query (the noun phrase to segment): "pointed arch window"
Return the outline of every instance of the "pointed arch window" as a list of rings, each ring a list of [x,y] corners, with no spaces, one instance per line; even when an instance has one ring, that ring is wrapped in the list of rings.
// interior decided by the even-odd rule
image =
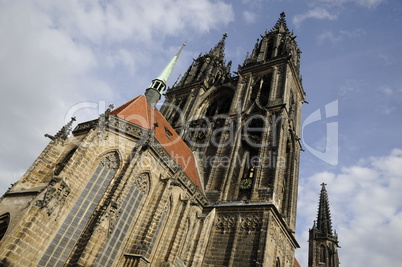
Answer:
[[[10,218],[10,214],[8,213],[6,213],[0,216],[0,242],[6,233],[9,225]]]
[[[121,207],[121,213],[117,219],[113,231],[102,248],[95,265],[104,266],[111,266],[113,262],[117,257],[117,253],[122,245],[130,226],[138,213],[143,202],[149,191],[149,182],[150,178],[148,173],[141,173],[136,179],[134,183],[129,192],[129,195],[125,199]]]
[[[280,260],[281,259],[277,258],[276,261],[275,267],[281,267]]]
[[[264,75],[262,79],[263,80],[260,91],[260,95],[259,100],[260,98],[260,104],[265,107],[266,106],[268,106],[271,89],[272,77],[272,71],[271,73]]]
[[[205,116],[210,117],[221,114],[225,114],[229,113],[230,108],[232,101],[232,97],[231,93],[230,95],[223,94],[225,95],[220,95],[214,99],[206,111]]]
[[[272,38],[268,40],[266,54],[266,60],[273,58],[274,45],[274,41]]]
[[[326,263],[326,249],[324,245],[320,245],[319,250],[319,264],[324,263]]]
[[[115,152],[111,152],[102,158],[99,163],[93,174],[86,184],[82,192],[68,214],[66,218],[39,263],[40,266],[55,265],[62,265],[66,262],[69,255],[72,251],[86,225],[107,188],[115,175],[120,164],[120,160],[118,154]]]

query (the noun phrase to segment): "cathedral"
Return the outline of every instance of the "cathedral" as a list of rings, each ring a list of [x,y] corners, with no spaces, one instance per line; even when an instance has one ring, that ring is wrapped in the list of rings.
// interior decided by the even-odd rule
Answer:
[[[293,33],[287,27],[283,12],[272,29],[264,33],[235,72],[231,71],[231,61],[226,62],[224,56],[226,34],[208,53],[200,54],[173,86],[167,88],[167,81],[178,58],[182,48],[144,92],[116,109],[111,106],[98,119],[80,123],[73,129],[74,118],[54,135],[46,135],[51,141],[28,170],[0,199],[0,266],[244,266],[295,267],[300,266],[295,257],[295,250],[300,246],[295,236],[300,150],[301,107],[306,99],[300,76],[300,52]],[[318,217],[310,231],[309,248],[309,267],[338,267],[338,238],[332,229],[327,191],[323,183],[320,197]],[[163,94],[166,100],[158,111],[157,104]]]

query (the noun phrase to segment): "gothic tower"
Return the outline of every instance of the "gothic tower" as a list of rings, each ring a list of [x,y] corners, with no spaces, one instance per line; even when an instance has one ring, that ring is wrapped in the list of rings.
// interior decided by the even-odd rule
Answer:
[[[281,237],[289,242],[289,251],[279,253],[276,246],[271,259],[263,259],[267,254],[254,255],[256,263],[266,261],[292,262],[290,250],[298,246],[294,239],[296,216],[297,192],[299,167],[301,106],[305,98],[299,73],[301,52],[298,47],[293,34],[287,27],[284,13],[282,13],[276,24],[257,41],[252,52],[238,68],[235,76],[231,72],[231,62],[226,64],[224,57],[224,45],[227,37],[226,33],[216,46],[207,53],[196,58],[181,79],[166,92],[166,101],[160,110],[196,155],[206,195],[213,204],[208,208],[215,208],[219,221],[223,223],[221,231],[225,233],[230,229],[235,237],[237,221],[248,220],[248,215],[234,215],[250,212],[259,204],[258,211],[264,214],[260,222],[267,227],[264,231],[275,231],[276,226],[284,231]],[[231,245],[227,255],[216,256],[215,262],[207,256],[206,263],[231,264],[239,259],[235,257],[236,245]],[[223,238],[232,239],[217,233],[209,242],[213,245]],[[259,232],[257,238],[264,238],[267,232]],[[247,207],[240,207],[240,203],[247,203]],[[234,222],[225,225],[229,221]]]
[[[224,57],[225,34],[220,42],[209,52],[198,57],[189,68],[180,81],[167,91],[165,103],[161,111],[198,157],[206,193],[211,202],[223,202],[243,200],[259,202],[270,201],[274,203],[290,228],[294,230],[295,225],[300,145],[299,141],[301,113],[301,108],[305,95],[299,74],[300,62],[300,51],[295,41],[295,36],[287,29],[284,12],[274,26],[258,40],[252,52],[238,69],[236,77],[230,74],[231,62],[225,64]]]
[[[314,224],[312,228],[309,232],[309,248],[308,267],[339,267],[338,247],[339,249],[338,241],[338,237],[335,231],[333,233],[328,196],[324,183],[321,184],[322,187],[319,200],[319,205],[318,210],[317,221],[314,221]]]

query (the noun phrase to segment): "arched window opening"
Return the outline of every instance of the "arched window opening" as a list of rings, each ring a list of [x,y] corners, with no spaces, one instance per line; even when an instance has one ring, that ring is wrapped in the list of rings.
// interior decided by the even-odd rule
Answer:
[[[248,145],[253,148],[259,148],[261,145],[261,140],[265,125],[265,121],[263,116],[256,114],[258,115],[253,115],[253,117],[248,119],[247,120],[244,126],[244,130],[243,132],[245,136],[245,140]]]
[[[270,59],[274,56],[272,56],[273,52],[274,43],[273,39],[270,39],[268,42],[266,53],[266,60]]]
[[[280,261],[279,257],[278,259],[277,257],[275,267],[280,267],[281,266]]]
[[[229,113],[232,101],[232,93],[228,92],[227,93],[221,94],[215,98],[207,109],[206,113],[205,114],[206,117],[212,117],[216,115]]]
[[[179,124],[181,118],[183,118],[183,110],[185,105],[187,101],[187,97],[179,97],[178,100],[177,105],[173,107],[173,114],[174,114],[169,121],[172,126],[176,126],[176,124]]]
[[[326,249],[324,245],[321,245],[319,248],[319,263],[326,263]]]
[[[7,213],[0,216],[0,242],[6,233],[9,225],[10,217],[9,213]]]
[[[115,220],[112,234],[106,241],[102,248],[102,249],[95,262],[95,266],[111,266],[114,259],[118,256],[118,252],[121,247],[124,246],[124,240],[132,222],[141,211],[141,209],[144,204],[144,199],[148,196],[150,185],[150,177],[148,173],[141,173],[135,180],[129,191],[130,192],[125,199],[120,207],[119,216]]]
[[[214,100],[208,108],[206,114],[207,117],[211,117],[218,114],[218,107],[219,103],[217,99],[215,100]]]
[[[261,78],[259,78],[261,77],[257,78],[253,86],[252,87],[249,99],[250,99],[250,102],[253,103],[256,101],[258,95],[259,89],[261,85],[260,82],[261,84]]]
[[[120,160],[119,155],[115,152],[111,152],[103,157],[100,161],[97,167],[85,186],[78,199],[72,207],[56,236],[52,241],[38,264],[44,266],[53,261],[55,266],[69,262],[74,263],[78,260],[86,245],[86,243],[91,235],[85,235],[92,230],[93,223],[98,216],[91,216],[95,214],[95,210],[103,195],[116,173],[120,165]],[[86,228],[86,225],[91,226]],[[72,233],[71,235],[65,233]]]
[[[269,97],[271,89],[272,75],[272,73],[268,74],[263,77],[263,83],[262,85],[259,100],[260,98],[260,104],[263,106],[267,106],[269,102]]]

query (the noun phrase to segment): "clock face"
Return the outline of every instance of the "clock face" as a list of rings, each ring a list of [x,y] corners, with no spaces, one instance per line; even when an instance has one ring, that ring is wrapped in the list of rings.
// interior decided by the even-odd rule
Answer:
[[[250,189],[252,184],[252,180],[251,179],[247,179],[247,178],[245,179],[241,179],[240,184],[240,189]]]

